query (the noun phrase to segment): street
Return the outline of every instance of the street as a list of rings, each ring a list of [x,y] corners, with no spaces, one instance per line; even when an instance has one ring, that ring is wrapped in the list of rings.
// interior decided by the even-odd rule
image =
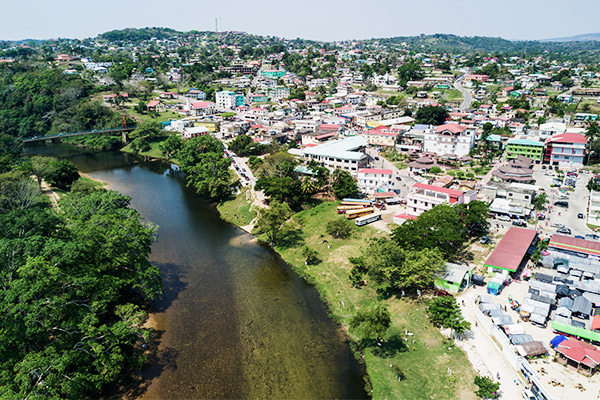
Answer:
[[[472,96],[470,92],[470,90],[466,89],[460,84],[464,79],[464,75],[458,78],[457,78],[455,82],[454,83],[454,87],[461,92],[462,96],[463,96],[463,100],[459,108],[462,111],[467,110],[470,108],[472,101]]]

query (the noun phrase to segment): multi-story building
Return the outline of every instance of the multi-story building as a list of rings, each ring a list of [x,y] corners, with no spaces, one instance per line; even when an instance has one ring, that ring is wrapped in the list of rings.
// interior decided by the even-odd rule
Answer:
[[[290,89],[286,87],[276,87],[269,90],[269,97],[275,99],[285,99],[289,97],[290,95]]]
[[[535,161],[539,163],[542,159],[544,146],[545,145],[541,142],[529,139],[509,139],[506,144],[506,158],[510,160],[517,157],[517,156],[522,155]]]
[[[332,172],[338,169],[345,170],[356,176],[359,169],[367,165],[368,161],[368,157],[364,152],[367,146],[366,138],[359,136],[346,138],[329,142],[313,147],[305,148],[301,150],[295,149],[290,149],[290,153],[304,156],[306,161],[314,160],[326,167]]]
[[[286,75],[286,71],[284,70],[263,70],[259,71],[259,76],[264,77],[274,78],[278,78],[282,77]]]
[[[546,146],[544,154],[544,163],[548,163],[565,167],[582,167],[585,154],[586,144],[586,138],[584,134],[570,133],[561,133],[553,136],[546,141]]]
[[[441,187],[420,183],[415,183],[413,186],[413,191],[407,195],[407,212],[409,215],[418,216],[424,212],[433,208],[434,206],[445,203],[452,204],[461,204],[465,203],[465,192],[458,190]]]
[[[448,154],[459,157],[467,155],[474,146],[475,138],[475,134],[474,129],[453,123],[449,123],[435,127],[432,131],[424,133],[424,152],[429,152],[441,155]]]
[[[231,91],[220,91],[215,93],[217,108],[221,110],[232,110],[239,106],[244,105],[244,96]]]
[[[367,141],[369,145],[373,146],[384,147],[394,147],[396,144],[396,140],[400,132],[391,132],[387,130],[383,129],[374,129],[372,130],[363,132],[361,136],[364,136]]]
[[[358,187],[361,192],[368,194],[372,194],[376,192],[380,189],[385,192],[389,191],[392,185],[392,178],[393,170],[388,169],[362,168],[359,169],[357,174],[358,182]]]
[[[196,116],[209,115],[215,113],[216,107],[215,103],[208,101],[200,101],[191,103],[189,108],[190,114]]]

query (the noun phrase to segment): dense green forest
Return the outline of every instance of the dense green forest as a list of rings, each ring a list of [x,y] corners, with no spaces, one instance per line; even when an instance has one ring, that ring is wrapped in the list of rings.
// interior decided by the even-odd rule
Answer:
[[[39,184],[31,175],[46,175],[50,170],[73,171],[68,162],[52,160],[24,159],[18,139],[0,134],[0,331],[0,397],[5,399],[94,398],[115,390],[120,380],[139,369],[145,359],[143,347],[149,332],[141,327],[145,314],[141,307],[149,300],[161,295],[162,285],[158,269],[149,263],[148,258],[155,231],[154,227],[141,221],[139,214],[129,206],[131,199],[118,193],[75,182],[56,207],[50,207],[47,197],[42,195]]]
[[[513,41],[501,38],[475,36],[471,37],[446,34],[435,34],[433,35],[426,35],[373,39],[384,45],[399,45],[403,43],[426,52],[475,53],[479,52],[488,53],[527,54],[532,55],[546,53],[564,57],[583,57],[588,58],[600,56],[600,41],[547,42],[533,41]]]
[[[120,126],[120,116],[98,102],[89,102],[89,95],[94,92],[94,85],[77,75],[64,75],[61,70],[39,66],[18,64],[14,66],[4,65],[0,67],[0,132],[14,136],[22,137],[29,136],[42,136],[48,133],[66,132]]]

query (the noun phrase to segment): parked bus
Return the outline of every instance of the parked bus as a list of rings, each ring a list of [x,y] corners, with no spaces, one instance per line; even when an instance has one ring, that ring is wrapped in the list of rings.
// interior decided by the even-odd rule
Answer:
[[[339,214],[343,214],[350,210],[364,209],[365,207],[361,205],[352,205],[348,206],[344,205],[342,206],[338,206],[337,209],[337,213]]]
[[[346,218],[348,219],[352,219],[366,215],[374,213],[374,208],[370,207],[366,208],[365,208],[354,210],[350,210],[346,212]]]
[[[367,207],[372,205],[372,200],[362,199],[358,199],[346,198],[342,200],[341,205],[362,205]]]
[[[379,213],[375,213],[371,214],[356,218],[355,223],[358,226],[362,226],[376,221],[381,219],[381,214]]]

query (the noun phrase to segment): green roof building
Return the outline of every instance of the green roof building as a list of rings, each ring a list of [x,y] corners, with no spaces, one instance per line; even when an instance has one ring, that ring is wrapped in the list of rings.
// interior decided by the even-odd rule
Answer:
[[[543,154],[544,144],[538,141],[527,139],[509,139],[506,144],[506,159],[513,159],[520,155],[525,156],[533,160],[537,160],[541,161]]]

